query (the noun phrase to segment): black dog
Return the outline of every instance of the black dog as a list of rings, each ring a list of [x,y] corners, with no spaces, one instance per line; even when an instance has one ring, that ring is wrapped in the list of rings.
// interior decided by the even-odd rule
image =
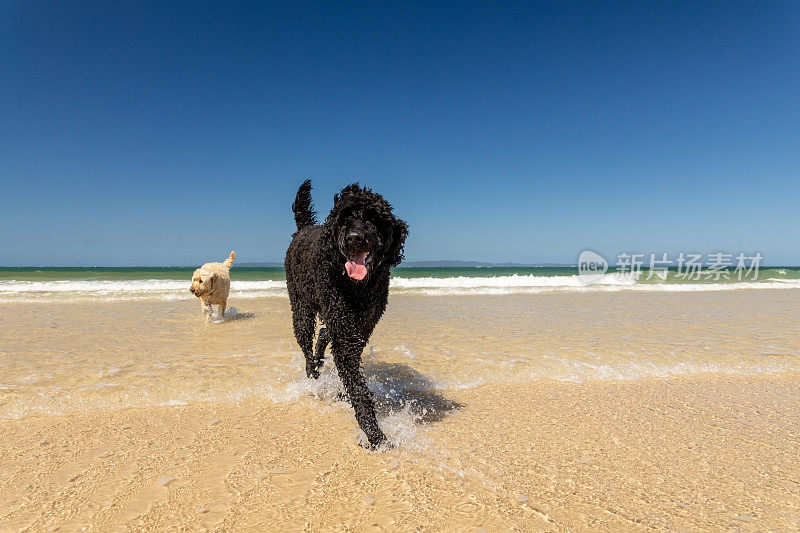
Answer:
[[[326,346],[330,342],[335,365],[360,427],[365,433],[372,448],[387,442],[378,425],[371,395],[360,369],[362,351],[387,305],[389,285],[390,267],[398,265],[402,259],[404,242],[408,233],[407,225],[393,215],[391,206],[382,196],[356,184],[349,185],[334,197],[334,205],[324,224],[318,226],[312,206],[310,179],[300,186],[292,207],[297,228],[286,254],[285,265],[287,286],[292,310],[295,336],[305,356],[307,376],[318,378]],[[320,329],[315,351],[313,344],[317,314],[326,327]]]

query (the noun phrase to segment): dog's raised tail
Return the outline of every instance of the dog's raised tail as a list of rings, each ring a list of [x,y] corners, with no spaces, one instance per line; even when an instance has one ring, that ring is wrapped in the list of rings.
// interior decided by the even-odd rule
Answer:
[[[223,263],[224,267],[231,268],[233,264],[236,257],[236,255],[235,251],[231,251],[230,255]]]
[[[316,214],[313,209],[311,198],[311,181],[308,179],[302,183],[297,192],[295,200],[292,206],[294,216],[298,231],[306,226],[317,224]]]

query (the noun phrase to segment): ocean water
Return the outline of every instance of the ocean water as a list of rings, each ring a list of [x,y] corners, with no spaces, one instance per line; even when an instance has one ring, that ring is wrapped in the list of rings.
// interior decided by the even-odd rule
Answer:
[[[583,282],[574,267],[503,267],[481,268],[429,267],[423,268],[399,267],[392,271],[391,292],[397,294],[438,295],[491,295],[560,292],[662,291],[671,292],[720,291],[747,289],[800,289],[800,267],[773,267],[762,269],[756,280],[749,279],[738,281],[731,275],[717,279],[704,275],[697,279],[686,279],[671,270],[664,281],[645,272],[637,276],[611,271],[592,283]],[[73,301],[179,300],[190,299],[188,284],[193,267],[131,267],[109,268],[92,267],[60,268],[21,268],[1,267],[0,272],[0,302]],[[243,299],[287,296],[283,269],[238,267],[232,270],[231,298]]]

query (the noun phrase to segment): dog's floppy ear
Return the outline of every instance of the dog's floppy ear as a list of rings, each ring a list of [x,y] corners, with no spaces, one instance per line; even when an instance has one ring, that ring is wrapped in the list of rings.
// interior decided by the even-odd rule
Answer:
[[[207,290],[211,291],[213,289],[215,282],[216,277],[217,279],[217,274],[215,273],[209,277],[209,289]]]
[[[395,218],[389,228],[386,246],[386,257],[385,262],[392,267],[397,266],[403,260],[403,251],[405,240],[408,234],[408,226],[403,220]]]

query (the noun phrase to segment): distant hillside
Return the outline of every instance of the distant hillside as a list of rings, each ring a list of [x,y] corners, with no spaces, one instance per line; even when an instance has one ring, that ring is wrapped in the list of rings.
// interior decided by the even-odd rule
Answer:
[[[400,266],[404,267],[431,268],[453,267],[468,268],[481,267],[485,268],[492,267],[563,267],[571,265],[556,263],[543,263],[529,264],[508,262],[502,263],[494,263],[474,261],[446,260],[440,260],[438,261],[411,261],[403,262]]]
[[[234,267],[261,268],[281,268],[285,265],[281,262],[244,262],[242,263],[235,263]]]
[[[508,262],[504,263],[493,263],[474,261],[448,260],[438,260],[436,261],[406,261],[401,264],[400,267],[423,268],[473,268],[480,267],[484,268],[495,267],[568,267],[573,265],[558,263],[543,263],[529,264]],[[282,268],[284,263],[278,262],[245,262],[243,263],[236,263],[234,266],[252,268]]]

